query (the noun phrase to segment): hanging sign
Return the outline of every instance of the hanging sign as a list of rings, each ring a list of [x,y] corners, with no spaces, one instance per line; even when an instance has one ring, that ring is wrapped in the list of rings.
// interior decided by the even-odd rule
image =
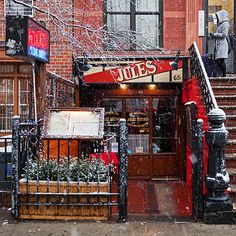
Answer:
[[[87,83],[127,83],[131,81],[137,80],[141,78],[149,77],[153,75],[160,74],[166,72],[172,71],[174,69],[170,66],[170,62],[174,61],[170,59],[166,60],[161,60],[145,61],[141,61],[136,63],[132,63],[126,66],[122,66],[95,73],[85,75],[84,78],[84,82]],[[178,64],[178,68],[182,68],[182,60],[179,60]]]
[[[6,55],[11,56],[16,56],[22,59],[27,61],[30,59],[38,60],[44,62],[49,62],[50,50],[50,34],[48,30],[32,19],[27,16],[22,17],[14,16],[6,16],[6,43],[5,41],[6,48]]]

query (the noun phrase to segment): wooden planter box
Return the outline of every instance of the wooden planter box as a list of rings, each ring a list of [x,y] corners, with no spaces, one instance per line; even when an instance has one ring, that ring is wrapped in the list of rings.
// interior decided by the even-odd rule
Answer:
[[[70,203],[74,203],[103,202],[108,202],[109,198],[105,196],[98,197],[96,196],[79,196],[81,197],[71,195],[70,197],[66,197],[62,195],[58,196],[52,194],[52,196],[48,195],[27,194],[27,188],[26,181],[19,181],[19,218],[24,219],[42,219],[65,220],[107,220],[110,215],[110,207],[101,205],[97,206],[77,206],[69,205]],[[76,182],[70,182],[69,190],[67,182],[60,182],[60,193],[78,193],[78,192],[83,193],[96,193],[98,190],[98,186],[96,182],[93,182],[88,185],[84,182],[80,183],[80,191],[78,191],[78,186]],[[50,181],[48,187],[49,185],[49,193],[58,193],[58,188],[56,181]],[[47,181],[39,181],[39,193],[47,193]],[[36,181],[29,181],[29,188],[28,193],[37,193],[37,188]],[[107,193],[109,189],[107,181],[100,183],[100,193]],[[63,205],[57,206],[53,204],[54,203],[68,203],[68,205]],[[40,206],[30,205],[30,204],[40,203]],[[53,205],[46,206],[45,203],[52,203]],[[29,203],[29,205],[24,205],[24,203]]]

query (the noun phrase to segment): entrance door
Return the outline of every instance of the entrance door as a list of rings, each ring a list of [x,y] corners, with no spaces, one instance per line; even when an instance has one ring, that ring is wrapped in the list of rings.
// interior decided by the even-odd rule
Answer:
[[[178,125],[179,123],[177,107],[177,96],[153,96],[149,97],[107,98],[103,98],[101,106],[105,108],[105,130],[111,132],[113,126],[122,117],[126,118],[128,130],[128,156],[129,162],[128,166],[129,170],[129,176],[134,177],[156,178],[175,177],[179,175],[178,170],[179,162],[178,164],[179,157],[178,156],[179,132]]]
[[[229,16],[230,31],[229,33],[233,35],[235,34],[234,18],[235,16],[234,8],[235,8],[234,0],[221,1],[215,0],[208,0],[208,21],[207,19],[208,25],[208,34],[211,33],[215,32],[217,25],[214,23],[213,14],[220,10],[225,10],[228,12]],[[226,61],[227,67],[227,72],[230,73],[234,73],[236,69],[235,68],[234,60],[235,56],[233,52],[232,51],[229,55],[229,57]],[[208,40],[208,45],[207,43],[208,49],[208,53],[213,54],[214,50],[214,48],[215,40]]]
[[[177,96],[171,97],[160,97],[152,99],[152,111],[151,109],[152,117],[152,151],[152,177],[171,176],[171,177],[178,176],[178,152],[179,136],[178,125],[177,102]]]

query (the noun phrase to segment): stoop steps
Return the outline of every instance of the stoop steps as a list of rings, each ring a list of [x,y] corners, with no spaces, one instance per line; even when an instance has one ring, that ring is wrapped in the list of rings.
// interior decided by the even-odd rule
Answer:
[[[228,142],[225,149],[225,157],[227,170],[230,176],[231,185],[229,190],[231,190],[230,195],[234,205],[234,209],[236,209],[236,75],[228,77],[213,77],[209,78],[216,100],[220,109],[224,110],[226,114],[226,118],[225,126],[229,133],[228,136]]]

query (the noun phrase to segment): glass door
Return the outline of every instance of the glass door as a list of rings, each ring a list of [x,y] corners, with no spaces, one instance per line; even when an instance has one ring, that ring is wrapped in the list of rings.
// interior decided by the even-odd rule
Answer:
[[[213,18],[213,14],[220,10],[225,10],[229,13],[230,34],[234,35],[235,31],[234,27],[234,0],[221,1],[217,0],[208,0],[208,34],[211,33],[215,32],[217,26],[216,23]],[[226,61],[227,67],[227,73],[232,73],[235,71],[234,58],[235,57],[233,52],[232,51],[229,55],[229,57]],[[208,53],[213,54],[214,52],[214,48],[215,40],[209,40],[208,38]]]
[[[178,148],[179,140],[177,112],[177,96],[168,96],[156,97],[145,97],[140,98],[134,97],[124,98],[102,98],[101,107],[105,107],[105,132],[117,132],[116,128],[119,120],[122,117],[126,119],[128,130],[128,166],[129,176],[132,177],[163,178],[167,176],[178,177]]]
[[[177,109],[177,97],[164,97],[154,98],[152,101],[152,162],[152,177],[169,176],[177,176],[178,166],[178,149],[179,137],[178,132],[177,114],[176,115]]]

